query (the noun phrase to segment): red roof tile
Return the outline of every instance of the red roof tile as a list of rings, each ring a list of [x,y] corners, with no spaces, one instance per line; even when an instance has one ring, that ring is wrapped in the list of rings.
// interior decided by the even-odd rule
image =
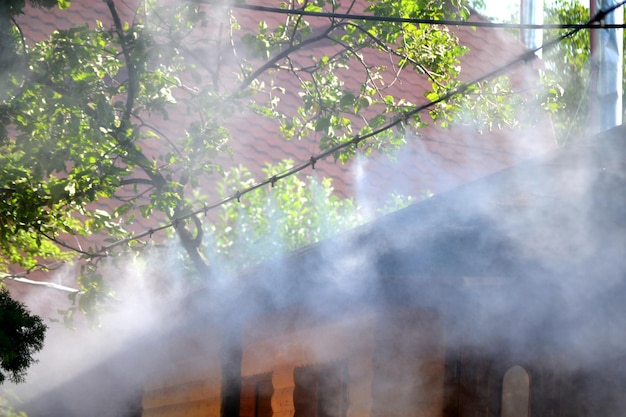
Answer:
[[[494,132],[477,136],[475,128],[461,126],[445,129],[430,127],[423,129],[418,136],[407,138],[407,145],[397,153],[395,163],[384,155],[376,155],[366,158],[358,158],[344,166],[329,161],[317,163],[315,171],[305,171],[316,175],[333,177],[337,194],[353,196],[364,202],[371,198],[381,202],[381,190],[418,195],[424,190],[440,192],[492,173],[553,148],[555,143],[550,123],[547,119],[538,127],[526,131],[514,130]],[[286,141],[280,137],[277,123],[248,114],[244,114],[230,126],[233,138],[230,144],[234,152],[232,160],[221,156],[220,163],[233,166],[244,165],[262,180],[261,170],[268,164],[285,159],[304,162],[320,151],[318,139],[311,138],[303,141]],[[461,58],[461,80],[471,80],[497,68],[526,51],[522,45],[501,29],[457,27],[451,29],[460,39],[461,44],[469,47],[469,52]],[[105,2],[98,0],[72,2],[70,9],[64,12],[29,9],[17,19],[27,38],[36,41],[43,39],[55,29],[66,29],[75,24],[93,24],[98,19],[105,19],[109,16]],[[428,80],[407,71],[388,91],[417,103],[425,103],[424,94],[430,86]],[[519,91],[535,90],[538,76],[531,63],[518,66],[510,72],[514,87]],[[274,15],[262,15],[257,12],[237,10],[243,27],[257,26],[259,19],[280,19]],[[171,113],[169,122],[161,122],[159,128],[170,132],[182,131],[187,115]],[[332,45],[313,45],[305,53],[320,57],[333,49]],[[352,87],[359,87],[363,74],[355,70],[346,78]],[[294,90],[286,93],[282,98],[283,105],[294,107],[297,103]],[[158,155],[157,142],[143,144],[152,155]],[[149,222],[139,221],[133,226],[139,231],[149,228]],[[133,19],[132,7],[123,7],[124,18]],[[214,184],[209,179],[205,184],[206,192],[215,191]],[[211,51],[198,48],[196,52],[201,56],[210,56]],[[376,63],[388,65],[387,57],[378,57]],[[485,20],[474,14],[472,20]],[[293,85],[293,81],[285,80],[286,85]],[[137,1],[118,2],[127,5]]]
[[[464,128],[462,136],[453,131],[429,128],[420,137],[412,139],[404,153],[418,155],[423,152],[430,153],[427,159],[423,154],[420,160],[429,160],[428,164],[436,173],[428,175],[426,169],[416,170],[423,178],[414,178],[413,182],[437,192],[454,186],[473,178],[487,174],[554,147],[549,129],[542,135],[529,135],[525,142],[506,140],[502,132],[480,136],[478,143],[465,143],[471,140],[476,141],[474,133]],[[270,121],[254,118],[254,123],[232,126],[234,139],[231,144],[234,151],[233,165],[243,165],[258,173],[265,164],[287,158],[297,161],[307,160],[313,153],[319,152],[319,145],[313,141],[306,142],[284,142],[278,133],[277,126]],[[502,30],[479,28],[458,27],[453,29],[463,44],[470,48],[470,52],[461,59],[461,80],[470,80],[494,69],[525,51],[523,46]],[[74,24],[92,23],[97,19],[108,16],[105,3],[100,1],[73,2],[69,10],[62,12],[38,10],[29,10],[18,19],[29,39],[41,39],[54,28],[66,28]],[[424,102],[423,95],[428,87],[428,81],[404,72],[408,75],[396,83],[389,91],[402,95],[410,87],[414,92],[407,97],[414,102]],[[318,164],[318,174],[336,176],[335,187],[347,196],[353,193],[343,185],[348,181],[350,167],[340,167],[329,164]],[[538,74],[527,65],[518,67],[510,73],[518,90],[534,89]],[[256,25],[259,19],[278,20],[278,16],[240,10],[238,14],[243,25]],[[315,46],[308,51],[318,56],[328,52],[329,46]],[[375,161],[368,161],[366,166],[379,165],[384,166],[383,157],[375,157]],[[124,7],[126,18],[132,18],[132,7]],[[357,85],[361,83],[355,70],[351,82]],[[442,171],[446,172],[447,181],[437,180]],[[290,94],[286,94],[283,100],[291,104]],[[479,16],[473,15],[472,20],[484,20]],[[171,127],[166,123],[162,123],[160,128]],[[178,121],[177,127],[183,125]],[[475,160],[473,165],[467,164]]]

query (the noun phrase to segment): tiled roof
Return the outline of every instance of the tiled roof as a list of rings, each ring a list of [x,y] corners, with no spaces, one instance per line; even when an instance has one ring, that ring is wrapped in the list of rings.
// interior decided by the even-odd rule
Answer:
[[[476,135],[476,129],[466,126],[458,126],[448,129],[429,127],[422,130],[419,136],[409,138],[406,146],[398,152],[394,162],[384,155],[373,155],[367,158],[358,158],[346,165],[323,161],[316,164],[315,175],[335,178],[333,183],[338,194],[354,196],[364,202],[370,197],[380,202],[383,190],[407,194],[419,194],[425,190],[437,193],[495,172],[553,148],[555,143],[549,120],[545,120],[539,127],[528,130],[501,131]],[[220,161],[227,166],[245,166],[262,179],[261,169],[267,164],[285,159],[304,161],[320,151],[318,142],[314,139],[302,141],[286,141],[279,135],[277,123],[251,115],[243,115],[231,125],[233,160],[225,158]],[[521,43],[500,29],[457,27],[450,29],[459,37],[461,44],[469,47],[469,53],[461,58],[461,79],[465,81],[474,79],[502,65],[525,51]],[[77,24],[92,24],[99,19],[106,19],[109,15],[105,2],[98,0],[73,1],[67,11],[29,9],[16,19],[29,40],[42,40],[55,29],[65,29]],[[417,103],[426,102],[424,95],[429,86],[429,81],[407,71],[389,91]],[[510,73],[514,88],[519,91],[535,90],[539,79],[533,62],[518,66]],[[277,19],[257,12],[241,10],[237,12],[243,27],[256,26],[260,19]],[[170,115],[170,120],[177,120],[161,126],[164,130],[181,128],[185,115]],[[133,20],[132,1],[118,2],[124,19]],[[333,49],[331,45],[314,45],[306,52],[319,57]],[[358,87],[361,82],[356,71],[345,81]],[[283,105],[293,105],[295,98],[289,91],[282,99]],[[136,226],[138,230],[146,230],[150,226],[143,221]],[[485,20],[474,13],[470,19]],[[145,143],[146,148],[154,147],[155,143]],[[207,190],[213,190],[213,184],[206,184]],[[158,149],[151,149],[152,154],[158,153]]]
[[[400,158],[406,165],[390,168],[384,156],[376,156],[358,164],[358,171],[372,172],[375,182],[382,174],[391,178],[393,170],[406,182],[412,182],[417,189],[427,189],[438,192],[490,173],[553,148],[554,144],[550,123],[546,122],[539,128],[541,132],[507,131],[478,135],[471,128],[449,129],[425,128],[420,136],[412,138],[406,148],[401,151]],[[297,161],[305,161],[320,150],[315,141],[287,142],[279,135],[276,123],[255,117],[245,123],[235,123],[231,128],[234,138],[231,144],[234,151],[233,165],[242,165],[257,173],[268,163],[288,158]],[[489,72],[525,52],[523,45],[501,29],[458,27],[452,29],[460,39],[461,44],[469,48],[469,53],[461,58],[461,80],[467,81]],[[109,15],[103,1],[73,2],[69,10],[61,12],[37,10],[28,12],[18,20],[29,38],[41,39],[55,28],[66,28],[74,24],[91,23]],[[334,177],[335,188],[343,195],[354,195],[354,163],[343,166],[332,163],[319,163],[317,167],[317,175]],[[428,80],[407,72],[390,91],[415,103],[426,102],[423,96],[429,86]],[[536,89],[538,79],[533,62],[518,66],[509,73],[516,90],[523,91]],[[249,10],[237,10],[242,27],[255,27],[260,19],[277,21],[278,17]],[[307,52],[318,56],[330,52],[332,46],[314,46]],[[121,11],[127,19],[132,19],[132,2],[121,2]],[[352,82],[357,86],[361,83],[355,72]],[[282,98],[286,105],[292,105],[288,94]],[[471,19],[484,21],[483,17],[473,14]],[[258,0],[257,3],[267,5],[268,1]]]
[[[512,130],[478,135],[476,130],[470,127],[458,127],[450,129],[425,128],[419,137],[410,138],[407,146],[398,152],[398,163],[392,164],[386,156],[378,155],[343,166],[331,163],[317,165],[319,175],[335,177],[335,186],[342,194],[355,195],[363,185],[379,196],[381,184],[386,183],[385,190],[394,182],[403,182],[400,192],[415,193],[425,189],[435,192],[440,192],[507,167],[527,158],[544,153],[555,146],[550,122],[546,120],[538,127],[528,131]],[[470,81],[503,65],[526,51],[522,44],[503,31],[484,28],[459,27],[453,29],[463,45],[469,47],[469,53],[461,58],[461,80]],[[284,142],[275,131],[277,127],[265,122],[254,126],[254,141],[234,141],[235,162],[253,169],[280,158],[287,157],[303,162],[320,149],[315,141],[301,142]],[[426,102],[424,94],[430,86],[428,80],[407,71],[388,92],[418,104]],[[538,77],[533,61],[515,68],[510,73],[514,88],[519,91],[532,91],[537,89]],[[312,47],[306,51],[318,56],[328,54],[333,47],[322,45]],[[243,21],[250,25],[259,20],[258,12],[241,12]],[[346,84],[353,83],[352,88],[361,84],[358,71],[351,71],[346,80]],[[383,56],[373,63],[385,64]],[[475,14],[470,18],[477,20],[485,20]],[[250,137],[250,132],[242,132],[241,137]],[[250,146],[256,151],[253,155],[249,152]],[[359,180],[366,183],[356,186]],[[263,19],[273,18],[264,14]],[[379,186],[368,186],[372,182]]]

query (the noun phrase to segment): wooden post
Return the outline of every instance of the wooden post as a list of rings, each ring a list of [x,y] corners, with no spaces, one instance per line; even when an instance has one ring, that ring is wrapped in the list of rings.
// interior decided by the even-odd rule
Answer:
[[[239,417],[240,407],[241,385],[241,372],[242,350],[240,330],[240,326],[236,326],[232,329],[225,330],[221,354],[221,369],[222,373],[221,384],[221,417]]]

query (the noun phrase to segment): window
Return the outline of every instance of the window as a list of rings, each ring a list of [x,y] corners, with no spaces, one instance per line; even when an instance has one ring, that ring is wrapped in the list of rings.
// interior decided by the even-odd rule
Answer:
[[[271,373],[258,375],[242,378],[240,412],[241,417],[272,417],[271,399],[273,392]]]
[[[336,364],[321,365],[297,368],[295,369],[294,374],[295,385],[294,396],[295,417],[346,417],[348,405],[347,384],[347,367],[343,364]]]
[[[529,417],[530,386],[530,379],[526,370],[520,366],[513,366],[504,374],[502,393],[502,410],[501,417]]]

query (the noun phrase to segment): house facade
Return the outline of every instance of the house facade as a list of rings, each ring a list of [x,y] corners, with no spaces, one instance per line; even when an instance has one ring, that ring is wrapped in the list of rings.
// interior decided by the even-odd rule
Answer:
[[[407,143],[390,159],[387,155],[377,154],[355,158],[346,165],[329,161],[318,161],[314,170],[303,172],[321,178],[331,177],[337,195],[355,198],[357,205],[374,212],[393,194],[407,195],[420,197],[428,193],[441,193],[554,149],[555,140],[549,119],[545,118],[536,126],[524,129],[504,129],[478,134],[475,127],[458,125],[445,129],[435,126],[425,127],[418,135],[407,137]],[[296,162],[309,161],[311,156],[320,152],[319,137],[303,141],[286,141],[281,137],[277,123],[252,114],[233,119],[228,127],[232,133],[232,159],[225,156],[218,161],[225,168],[245,166],[260,180],[265,179],[262,170],[266,165],[289,159]],[[460,80],[467,81],[485,74],[526,52],[521,43],[505,32],[486,28],[451,28],[459,38],[461,44],[469,48],[469,52],[460,60]],[[105,27],[112,24],[107,21],[109,14],[106,3],[98,0],[73,2],[69,9],[64,11],[35,9],[29,8],[16,20],[28,41],[36,41],[44,39],[57,29],[63,29],[82,24],[94,25],[96,21],[102,20]],[[39,315],[57,317],[56,311],[67,307],[66,294],[62,293],[57,298],[47,287],[35,287],[19,283],[9,283],[12,293],[18,298],[25,301]],[[422,102],[431,80],[414,72],[403,71],[389,92],[416,103]],[[508,73],[515,91],[532,95],[539,88],[538,60],[532,60],[517,66]],[[186,118],[182,109],[172,109],[169,120],[155,122],[160,132],[183,131]],[[258,21],[278,18],[260,12],[235,9],[243,27],[256,27]],[[221,200],[215,185],[220,179],[218,174],[210,178],[205,178],[197,192],[209,196],[208,203]],[[144,232],[157,226],[157,221],[136,216],[127,226],[128,230]],[[131,21],[136,19],[136,1],[116,3],[122,18]],[[139,144],[150,155],[162,154],[158,146],[168,141],[148,140]],[[209,46],[199,43],[192,46],[195,56],[207,57],[214,53]],[[312,56],[321,56],[330,52],[326,44],[305,51]],[[93,205],[93,209],[112,210],[112,202],[104,200]],[[297,106],[296,97],[287,93],[283,99],[285,106]],[[75,281],[69,277],[57,283],[72,287]],[[50,275],[40,274],[32,278],[39,280],[48,280]],[[484,21],[482,17],[474,12],[469,19]],[[358,89],[360,80],[355,78],[349,81]],[[261,0],[257,5],[268,5]],[[85,248],[94,242],[85,242]]]
[[[626,193],[626,128],[622,126],[525,163],[398,211],[341,237],[321,243],[267,263],[188,296],[175,306],[162,306],[154,326],[136,334],[133,341],[79,377],[26,403],[28,416],[278,416],[282,417],[355,416],[622,416],[626,410],[625,327],[626,219],[623,204]]]
[[[326,242],[254,269],[238,278],[239,289],[220,306],[215,305],[209,292],[195,294],[183,307],[203,330],[186,339],[177,332],[160,343],[176,345],[167,353],[168,373],[157,367],[150,373],[142,395],[141,416],[220,416],[226,396],[224,373],[235,372],[240,385],[231,389],[239,396],[239,416],[319,417],[420,416],[621,416],[626,410],[625,336],[626,215],[622,206],[626,192],[626,128],[620,127],[397,212],[340,239]],[[195,357],[185,346],[203,345],[203,352]]]
[[[468,126],[444,130],[428,128],[421,138],[415,138],[401,154],[402,192],[429,189],[441,194],[338,239],[315,246],[238,275],[236,288],[212,288],[189,295],[180,306],[168,308],[160,320],[171,324],[153,334],[141,333],[125,348],[105,357],[96,367],[26,403],[28,416],[235,416],[322,417],[391,416],[577,416],[591,404],[579,394],[592,392],[586,383],[605,381],[612,388],[622,387],[618,367],[608,374],[595,372],[606,365],[603,358],[589,371],[587,352],[578,352],[583,342],[572,335],[571,317],[553,314],[559,304],[550,305],[542,284],[554,289],[562,276],[583,280],[583,271],[591,273],[598,265],[592,258],[603,251],[604,238],[584,236],[587,228],[603,230],[619,246],[619,227],[601,223],[615,220],[616,202],[603,199],[612,192],[597,196],[598,218],[579,226],[578,219],[592,214],[578,204],[600,188],[580,187],[578,180],[608,186],[613,179],[595,178],[607,169],[601,157],[586,162],[584,147],[516,165],[553,147],[548,122],[543,133],[531,131],[498,132],[479,137]],[[524,50],[514,40],[485,31],[458,29],[460,38],[472,49],[463,62],[468,80],[498,65],[492,51],[507,51],[502,61]],[[267,126],[260,123],[256,132],[263,139],[234,149],[240,163],[252,167],[286,157],[307,161],[312,144],[273,142],[277,138]],[[363,162],[360,169],[382,184],[400,183],[390,173],[396,171],[381,159]],[[351,168],[320,164],[318,170],[337,179],[345,195],[356,194]],[[96,13],[102,2],[72,2],[70,21]],[[536,71],[530,65],[519,70],[519,88],[536,83]],[[25,26],[40,30],[37,14],[23,16]],[[622,351],[613,348],[589,356],[618,358]],[[615,159],[622,150],[604,150],[584,143],[594,151]],[[456,187],[514,165],[513,169],[467,185]],[[566,330],[562,340],[553,340],[549,329]],[[616,404],[616,396],[605,401],[592,397],[599,404]],[[600,341],[592,323],[584,330]],[[587,177],[578,179],[582,161]],[[571,288],[578,302],[586,297]],[[521,284],[537,283],[537,290]],[[40,17],[48,22],[52,13]]]

